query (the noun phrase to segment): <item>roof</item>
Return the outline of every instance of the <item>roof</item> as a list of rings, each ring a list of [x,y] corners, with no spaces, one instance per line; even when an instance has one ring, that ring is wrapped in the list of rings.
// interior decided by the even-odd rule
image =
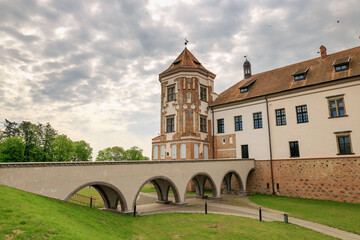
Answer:
[[[181,53],[169,67],[169,68],[162,72],[159,76],[161,77],[169,75],[173,73],[177,72],[177,70],[196,70],[201,72],[207,75],[211,75],[214,79],[215,78],[215,74],[207,70],[193,55],[186,47]]]
[[[216,100],[211,105],[212,107],[225,104],[249,99],[285,91],[332,81],[349,77],[360,75],[360,47],[357,47],[328,55],[323,59],[319,57],[265,72],[253,75],[249,78],[241,81],[237,83],[220,94]],[[333,63],[341,62],[345,59],[350,59],[349,70],[335,72],[334,69]],[[295,81],[293,74],[306,71],[308,69],[305,80]],[[251,84],[254,83],[249,91],[241,94],[239,88],[242,88]]]

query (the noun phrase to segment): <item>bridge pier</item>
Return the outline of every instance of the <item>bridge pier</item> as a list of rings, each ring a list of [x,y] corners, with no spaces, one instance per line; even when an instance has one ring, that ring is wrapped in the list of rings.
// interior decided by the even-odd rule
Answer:
[[[158,198],[157,202],[160,203],[169,204],[171,201],[168,200],[168,197],[170,188],[170,184],[167,180],[161,179],[154,179],[156,180],[152,180],[151,182],[155,188],[157,192]]]

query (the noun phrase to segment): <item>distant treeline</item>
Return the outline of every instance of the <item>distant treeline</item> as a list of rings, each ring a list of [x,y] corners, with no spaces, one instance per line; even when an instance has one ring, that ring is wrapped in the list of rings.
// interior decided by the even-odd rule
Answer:
[[[0,162],[49,162],[72,161],[89,161],[92,157],[92,149],[89,144],[84,141],[76,141],[74,142],[65,135],[59,135],[57,130],[54,129],[49,123],[43,124],[42,123],[34,124],[29,121],[22,121],[19,125],[18,123],[9,121],[6,118],[4,123],[5,130],[0,132]]]
[[[92,161],[92,149],[89,144],[82,140],[74,142],[65,135],[59,135],[57,130],[56,130],[48,123],[44,124],[40,123],[34,124],[29,121],[23,121],[20,123],[12,122],[5,119],[5,130],[0,132],[0,162],[51,162],[74,161]],[[99,151],[96,161],[110,161],[133,160],[148,160],[150,159],[142,154],[143,150],[135,146],[125,150],[121,147],[111,147]]]

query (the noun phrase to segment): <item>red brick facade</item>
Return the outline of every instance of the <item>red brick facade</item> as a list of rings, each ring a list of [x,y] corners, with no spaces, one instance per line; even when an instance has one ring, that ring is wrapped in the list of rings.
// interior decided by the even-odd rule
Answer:
[[[351,157],[347,158],[304,159],[273,160],[274,188],[277,195],[326,200],[340,201],[354,203],[360,203],[360,157]],[[248,175],[247,190],[248,194],[253,194],[257,193],[268,194],[272,194],[270,161],[258,161],[255,161],[255,169]],[[269,183],[269,189],[267,185]]]

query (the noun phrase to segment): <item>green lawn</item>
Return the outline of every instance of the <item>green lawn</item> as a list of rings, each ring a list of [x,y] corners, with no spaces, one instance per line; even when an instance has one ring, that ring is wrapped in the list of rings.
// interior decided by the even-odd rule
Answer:
[[[130,215],[120,215],[87,207],[77,205],[28,193],[5,186],[0,186],[0,239],[126,239],[250,239],[333,239],[319,233],[290,224],[286,224],[279,222],[260,222],[256,220],[232,216],[195,214],[164,214],[138,217],[134,218]]]
[[[280,196],[258,195],[253,195],[248,198],[254,202],[265,207],[287,212],[292,216],[302,219],[320,223],[326,225],[341,229],[358,234],[360,234],[360,204],[343,203],[339,202],[320,200],[285,197]]]

